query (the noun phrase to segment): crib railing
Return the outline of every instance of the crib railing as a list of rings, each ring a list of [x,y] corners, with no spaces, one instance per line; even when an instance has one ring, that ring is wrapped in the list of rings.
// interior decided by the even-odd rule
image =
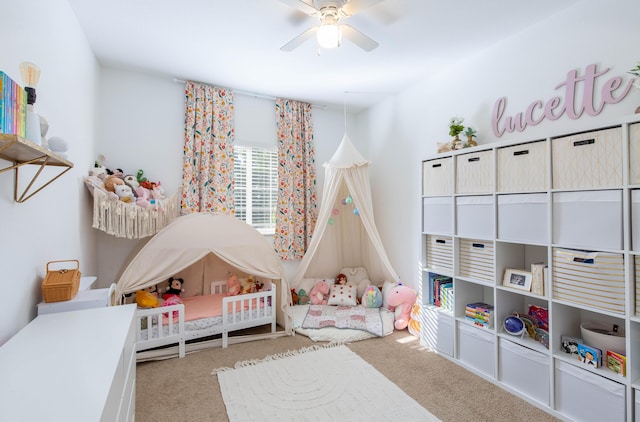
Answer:
[[[179,304],[164,307],[145,309],[139,309],[136,313],[136,325],[137,351],[147,350],[156,347],[163,346],[169,344],[178,343],[179,347],[179,355],[181,358],[185,356],[185,340],[184,336],[185,328],[184,305]],[[146,338],[142,334],[146,334]]]
[[[275,315],[276,297],[276,286],[272,283],[271,290],[255,293],[224,297],[222,306],[223,318],[222,347],[225,348],[228,344],[228,332],[271,323],[272,333],[276,333],[276,319]]]

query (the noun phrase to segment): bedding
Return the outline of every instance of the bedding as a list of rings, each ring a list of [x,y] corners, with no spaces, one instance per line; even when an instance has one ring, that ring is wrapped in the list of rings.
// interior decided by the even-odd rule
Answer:
[[[297,305],[291,307],[292,315],[293,319],[292,326],[295,332],[309,337],[312,341],[321,342],[353,342],[373,338],[377,336],[364,330],[342,328],[328,327],[320,329],[308,328],[303,328],[303,323],[306,316],[311,305]],[[383,334],[385,336],[392,334],[394,330],[394,313],[380,307],[380,316],[382,320]]]
[[[222,299],[228,295],[224,294],[220,294],[204,295],[182,298],[182,302],[185,308],[185,322],[199,319],[210,318],[222,315]],[[254,299],[249,303],[245,304],[245,310],[252,309],[258,307],[262,308],[264,305],[263,301],[256,304],[256,299]],[[233,312],[231,303],[229,306],[229,312]]]
[[[345,328],[363,330],[379,337],[383,337],[383,332],[382,321],[379,308],[369,308],[361,306],[333,306],[311,305],[301,327],[306,328],[317,328],[334,327],[343,329]]]

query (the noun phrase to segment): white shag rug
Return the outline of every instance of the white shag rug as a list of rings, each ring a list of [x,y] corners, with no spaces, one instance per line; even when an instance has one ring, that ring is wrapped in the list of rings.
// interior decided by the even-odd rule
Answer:
[[[331,421],[335,420],[354,421],[440,421],[438,419],[369,364],[344,345],[315,346],[255,361],[237,362],[234,368],[223,368],[212,371],[217,376],[230,422],[243,421]]]

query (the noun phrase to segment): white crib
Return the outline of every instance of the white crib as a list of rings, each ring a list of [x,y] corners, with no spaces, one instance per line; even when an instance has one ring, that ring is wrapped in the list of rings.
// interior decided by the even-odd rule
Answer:
[[[228,347],[228,334],[234,331],[263,325],[271,324],[271,332],[276,333],[276,285],[271,282],[271,290],[234,296],[218,296],[222,301],[222,315],[215,317],[192,321],[187,321],[184,304],[137,310],[135,319],[136,329],[136,346],[138,352],[169,345],[178,345],[178,357],[185,357],[186,341],[221,334],[223,348]],[[212,281],[211,286],[211,295],[219,295],[227,291],[226,281]],[[163,315],[172,315],[177,311],[177,318],[165,318],[163,323]]]

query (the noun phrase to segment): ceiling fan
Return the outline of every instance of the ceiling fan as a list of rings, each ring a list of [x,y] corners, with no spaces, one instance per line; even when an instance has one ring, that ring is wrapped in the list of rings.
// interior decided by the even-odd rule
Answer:
[[[308,15],[319,18],[319,25],[311,27],[281,47],[280,50],[290,52],[315,35],[320,46],[326,48],[334,48],[339,46],[343,37],[368,52],[378,47],[378,43],[353,27],[344,23],[338,24],[341,19],[349,17],[384,0],[312,0],[313,5],[301,0],[279,0],[282,2]]]

